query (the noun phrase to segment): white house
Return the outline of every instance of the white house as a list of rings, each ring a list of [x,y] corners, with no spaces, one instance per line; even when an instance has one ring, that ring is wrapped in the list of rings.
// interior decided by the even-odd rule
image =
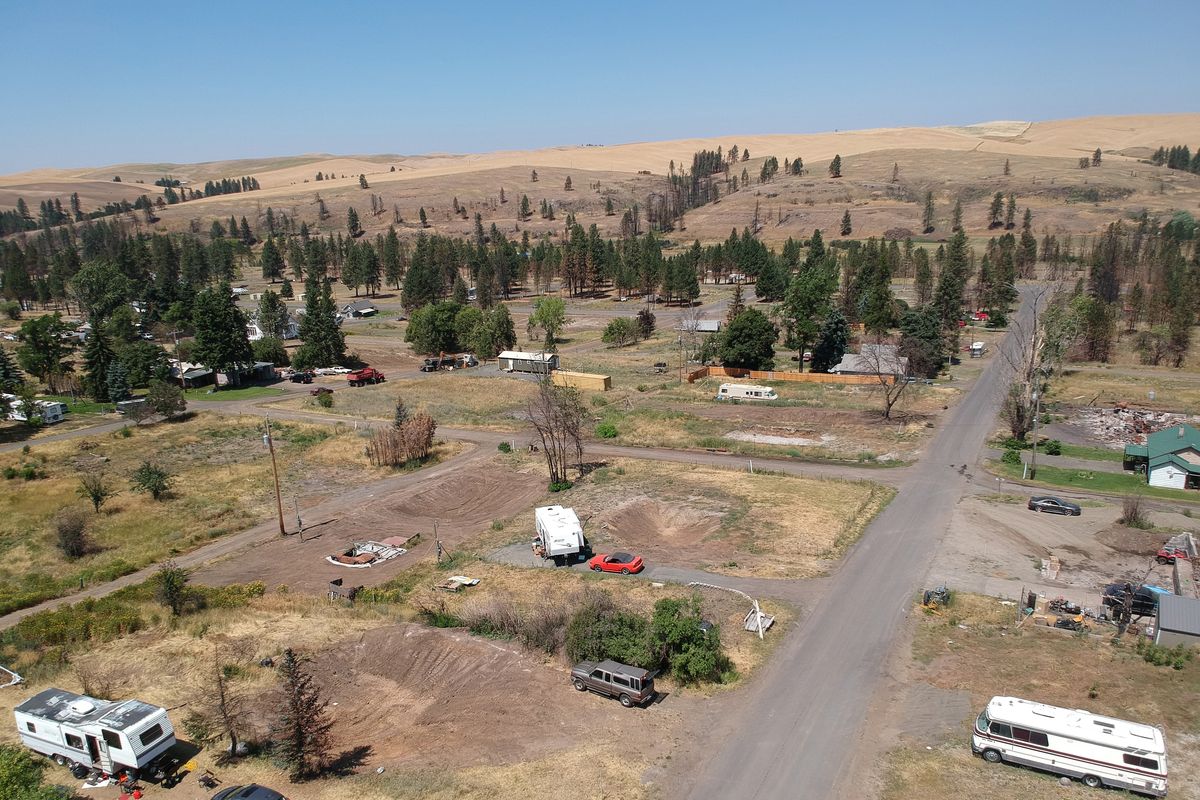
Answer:
[[[361,299],[352,302],[344,306],[341,310],[341,315],[345,317],[357,318],[373,316],[377,313],[377,309],[371,300]]]
[[[283,340],[292,340],[300,338],[300,323],[295,319],[290,314],[284,327]],[[252,318],[247,323],[247,333],[249,341],[258,341],[266,337],[264,330],[260,327],[258,319]]]

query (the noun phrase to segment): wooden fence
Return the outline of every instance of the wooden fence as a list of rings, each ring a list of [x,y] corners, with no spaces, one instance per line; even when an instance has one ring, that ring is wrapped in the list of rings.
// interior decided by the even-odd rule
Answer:
[[[846,375],[822,373],[803,373],[787,371],[762,371],[714,366],[706,366],[688,374],[687,379],[689,383],[708,377],[722,377],[771,381],[861,385],[880,385],[879,377],[868,375]],[[890,384],[895,379],[887,375],[886,379]]]

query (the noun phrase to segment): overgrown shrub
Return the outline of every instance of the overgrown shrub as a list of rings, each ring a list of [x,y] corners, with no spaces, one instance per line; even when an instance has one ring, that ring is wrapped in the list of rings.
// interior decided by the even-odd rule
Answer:
[[[618,430],[614,424],[609,422],[603,422],[596,426],[595,433],[598,438],[607,439],[612,439],[618,437]]]
[[[1022,464],[1020,452],[1014,449],[1006,449],[1003,454],[1001,459],[1003,463],[1017,465]]]
[[[1117,522],[1130,527],[1148,530],[1152,525],[1142,507],[1142,497],[1138,495],[1128,495],[1123,498],[1122,505],[1122,515]]]
[[[1135,646],[1135,651],[1148,663],[1158,666],[1170,666],[1176,670],[1182,670],[1187,663],[1193,659],[1194,655],[1193,649],[1183,644],[1178,645],[1173,648],[1155,644],[1147,640],[1139,638]]]
[[[174,481],[174,476],[164,468],[146,460],[131,476],[131,484],[133,492],[144,493],[150,493],[154,500],[161,500],[169,493]]]
[[[566,654],[571,661],[612,659],[627,664],[650,669],[655,667],[657,660],[649,650],[648,621],[639,615],[621,609],[608,593],[597,590],[585,592],[567,627],[565,642]]]
[[[327,409],[332,408],[334,403],[332,393],[322,393],[317,396],[317,402],[320,407]]]
[[[56,537],[56,544],[66,557],[70,559],[77,559],[87,554],[91,550],[87,529],[87,521],[86,516],[80,509],[68,507],[60,511],[54,518],[54,526]]]
[[[1046,440],[1043,446],[1044,447],[1044,451],[1047,455],[1058,456],[1062,454],[1063,445],[1061,441],[1056,439]]]
[[[507,454],[512,452],[512,448],[509,442],[502,442],[498,444],[497,448],[499,452]]]
[[[553,482],[549,484],[548,489],[551,493],[555,493],[568,490],[573,487],[573,483],[569,481],[563,481],[559,482]]]

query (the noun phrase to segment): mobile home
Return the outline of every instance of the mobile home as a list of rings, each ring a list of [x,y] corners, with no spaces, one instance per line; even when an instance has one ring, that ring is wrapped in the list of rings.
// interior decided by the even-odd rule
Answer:
[[[65,418],[68,409],[65,403],[56,401],[36,400],[35,404],[36,408],[35,415],[40,416],[42,423],[47,425],[62,422]],[[28,421],[20,397],[6,393],[3,398],[8,402],[9,408],[8,419],[14,421]]]
[[[720,385],[716,400],[770,401],[779,399],[777,394],[773,388],[755,385],[735,384],[724,383]]]
[[[545,352],[504,351],[498,354],[499,370],[507,372],[521,372],[539,374],[547,374],[554,370],[558,369],[559,361],[557,354]]]
[[[572,560],[586,560],[588,553],[588,545],[580,521],[572,508],[565,508],[559,505],[535,508],[535,530],[536,536],[533,543],[534,551],[543,558],[552,558],[556,565],[563,565]]]
[[[27,747],[62,764],[101,770],[107,774],[145,772],[148,767],[175,744],[174,730],[165,709],[136,700],[106,701],[52,688],[35,695],[15,708],[15,718],[21,740]]]
[[[1165,796],[1167,792],[1167,760],[1162,730],[1152,726],[1093,714],[1086,711],[1060,708],[1012,697],[994,697],[975,722],[972,739],[972,751],[991,763],[1010,762],[1078,779],[1091,788],[1108,786],[1154,796]]]

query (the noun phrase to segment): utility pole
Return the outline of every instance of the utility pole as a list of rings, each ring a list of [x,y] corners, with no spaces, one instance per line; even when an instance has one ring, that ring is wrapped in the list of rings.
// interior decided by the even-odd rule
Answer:
[[[1033,434],[1032,451],[1030,465],[1030,472],[1029,477],[1032,479],[1036,477],[1036,460],[1038,441],[1038,426],[1040,414],[1040,387],[1036,387],[1034,391],[1032,397],[1035,403],[1034,417],[1033,422]]]
[[[279,532],[281,536],[286,535],[282,506],[280,486],[278,471],[270,425],[269,415],[265,420],[265,432],[263,436],[264,443],[268,448],[270,454],[273,470],[275,495],[277,504],[277,508]]]

